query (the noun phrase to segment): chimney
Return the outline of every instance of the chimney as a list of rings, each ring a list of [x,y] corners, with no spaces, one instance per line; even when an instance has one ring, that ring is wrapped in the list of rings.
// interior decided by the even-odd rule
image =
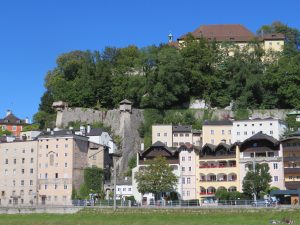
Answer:
[[[87,133],[88,135],[91,131],[91,125],[89,123],[87,126]]]
[[[13,113],[12,112],[11,110],[7,110],[6,112],[6,116],[7,116]]]
[[[80,126],[80,131],[83,137],[84,136],[86,135],[86,130],[84,126]]]
[[[144,151],[144,143],[141,143],[141,151]]]

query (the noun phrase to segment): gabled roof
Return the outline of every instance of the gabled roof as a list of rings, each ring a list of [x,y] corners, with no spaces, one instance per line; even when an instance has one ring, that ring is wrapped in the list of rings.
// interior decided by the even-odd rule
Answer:
[[[125,99],[121,101],[120,104],[132,104],[132,102],[126,99]]]
[[[192,130],[192,126],[188,125],[173,125],[172,130],[173,128],[173,132],[191,132]]]
[[[255,36],[252,32],[242,25],[238,24],[218,24],[216,25],[203,25],[201,26],[191,33],[194,38],[199,38],[203,37],[208,39],[209,40],[214,40],[218,42],[230,41],[237,42],[248,42],[254,38]],[[187,36],[185,34],[178,39],[183,39]]]
[[[266,40],[285,40],[285,35],[281,33],[271,33],[269,34],[263,34],[265,35],[261,36],[261,39]]]
[[[143,157],[149,152],[155,148],[161,148],[163,149],[171,156],[175,155],[177,152],[176,148],[174,151],[173,151],[163,143],[159,141],[157,141],[148,148],[146,150],[142,151],[139,152],[139,155]]]
[[[246,142],[253,141],[268,140],[268,141],[273,143],[274,145],[278,144],[278,140],[273,137],[263,133],[259,132],[249,138],[245,140],[241,143],[244,144]]]
[[[17,125],[23,125],[25,124],[25,120],[22,120],[17,117],[12,113],[11,113],[2,119],[0,119],[0,124]]]

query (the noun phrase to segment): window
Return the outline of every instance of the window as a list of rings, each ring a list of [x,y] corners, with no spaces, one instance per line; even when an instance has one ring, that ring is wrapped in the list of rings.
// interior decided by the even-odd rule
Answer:
[[[30,171],[31,174],[33,174],[33,168],[31,168]]]
[[[68,187],[65,183],[64,188],[65,189],[69,188]]]
[[[7,175],[8,174],[8,170],[6,169],[5,168],[5,173],[3,174]]]
[[[182,196],[185,196],[185,191],[182,191]]]
[[[293,178],[293,176],[289,176],[289,180],[292,180]]]
[[[173,146],[177,147],[175,146],[178,146],[178,142],[174,142],[173,145]]]
[[[21,173],[24,174],[25,173],[25,169],[21,169]]]
[[[167,133],[164,133],[165,138],[167,135]]]
[[[231,134],[231,130],[228,130],[228,134],[230,135]]]
[[[185,179],[186,178],[182,177],[182,184],[185,184]]]
[[[241,135],[240,134],[240,132],[237,132],[237,136]]]
[[[191,171],[191,167],[189,167],[189,171]]]
[[[160,133],[157,133],[157,136],[160,137]]]
[[[182,133],[180,133],[180,137],[183,137],[185,135]]]
[[[255,133],[255,131],[252,131],[252,135],[256,134]]]
[[[50,156],[50,166],[53,166],[54,164],[54,155],[52,153]]]
[[[214,130],[211,130],[211,134],[213,135],[214,134]]]
[[[31,147],[31,153],[35,152],[34,151],[33,147],[32,149]]]
[[[34,158],[31,158],[30,162],[33,163],[34,163]]]
[[[271,136],[273,133],[272,129],[270,132]]]
[[[21,180],[21,186],[24,186],[24,180]]]
[[[56,145],[56,148],[58,148],[58,145]]]
[[[16,169],[13,169],[13,174],[16,174]]]
[[[12,128],[12,131],[16,131],[17,129],[16,125],[15,127],[14,125]]]
[[[270,126],[272,126],[272,123],[270,123]]]
[[[190,178],[187,178],[187,184],[190,184],[191,182]]]
[[[123,188],[123,191],[126,191],[126,188]]]
[[[68,144],[65,144],[65,148],[69,147],[68,146]]]
[[[33,184],[33,180],[30,180],[30,186],[34,185]]]
[[[184,135],[187,137],[189,137],[189,134],[187,133]]]
[[[278,164],[277,163],[273,163],[273,167],[274,169],[278,169]]]
[[[182,171],[184,172],[185,171],[185,167],[182,167]]]
[[[5,164],[8,164],[8,159],[5,159]]]
[[[45,189],[46,191],[47,189],[47,185],[46,183],[44,187]]]
[[[58,173],[55,173],[55,178],[58,178]]]
[[[187,196],[190,196],[190,191],[187,191]]]
[[[24,150],[23,148],[22,153],[25,153],[25,149]]]
[[[46,172],[45,174],[45,179],[49,178],[48,177],[48,174]]]
[[[175,132],[174,137],[177,137],[179,135],[176,133]]]
[[[185,161],[185,157],[182,157],[182,161]]]
[[[65,163],[65,167],[69,166],[67,165],[69,164]]]
[[[247,135],[247,131],[244,131],[244,135]]]
[[[274,176],[274,181],[277,182],[278,182],[278,176]]]
[[[119,193],[121,190],[121,188],[118,188]]]
[[[262,126],[261,122],[259,125]]]
[[[13,186],[17,185],[16,184],[16,181],[14,179],[13,181]]]
[[[223,129],[221,132],[224,136],[225,132]]]
[[[25,158],[22,158],[22,164],[26,163],[25,162]]]
[[[211,139],[211,144],[214,144],[214,139]]]
[[[16,164],[17,160],[15,158],[13,162],[15,163],[13,164]]]
[[[241,125],[237,124],[237,128],[238,127]]]
[[[247,125],[248,124],[244,124],[245,128]]]
[[[56,184],[55,183],[54,188],[57,189],[58,185]]]
[[[191,161],[191,156],[188,156],[188,161]]]
[[[46,149],[48,149],[48,145],[46,145]]]

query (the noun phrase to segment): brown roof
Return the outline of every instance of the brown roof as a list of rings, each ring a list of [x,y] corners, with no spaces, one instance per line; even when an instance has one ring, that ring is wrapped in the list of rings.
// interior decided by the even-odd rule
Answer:
[[[280,33],[273,33],[269,34],[265,34],[259,38],[263,39],[261,40],[285,40],[285,35]]]
[[[17,117],[12,113],[10,113],[10,114],[5,117],[6,118],[0,119],[0,124],[9,125],[23,125],[25,124],[25,120],[22,120]]]
[[[202,37],[206,38],[209,40],[215,40],[220,42],[224,41],[243,42],[247,42],[253,39],[255,36],[253,33],[242,25],[238,24],[220,24],[218,25],[203,25],[201,26],[191,33],[195,38],[199,38]],[[183,39],[187,36],[185,34],[178,39]]]

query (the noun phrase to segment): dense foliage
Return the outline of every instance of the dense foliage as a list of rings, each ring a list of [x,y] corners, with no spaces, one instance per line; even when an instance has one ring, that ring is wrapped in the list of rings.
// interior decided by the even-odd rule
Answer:
[[[262,33],[278,32],[284,33],[287,38],[283,52],[279,53],[271,52],[264,52],[258,40],[253,40],[246,48],[240,48],[229,43],[218,44],[214,42],[210,42],[203,38],[196,42],[190,35],[186,40],[185,47],[178,49],[168,45],[152,46],[139,49],[135,46],[130,46],[123,48],[107,47],[102,52],[96,51],[74,51],[60,55],[57,59],[57,66],[48,73],[45,79],[46,91],[42,97],[39,111],[33,119],[43,127],[51,125],[53,110],[51,106],[54,101],[62,100],[67,102],[71,106],[108,109],[116,107],[120,101],[126,98],[132,101],[135,107],[144,108],[154,108],[158,110],[176,108],[185,108],[191,99],[204,99],[213,107],[223,107],[229,105],[233,100],[235,108],[244,109],[300,108],[300,57],[299,46],[300,34],[298,30],[278,22],[264,26],[257,32]],[[234,51],[234,56],[228,53]]]
[[[84,169],[84,184],[87,186],[82,188],[84,189],[83,193],[87,188],[90,192],[90,193],[94,193],[101,194],[103,185],[103,169],[95,167],[89,167]]]
[[[172,168],[168,165],[166,159],[163,157],[159,156],[155,158],[152,161],[149,166],[144,167],[144,169],[137,172],[135,178],[138,184],[137,188],[139,192],[143,194],[147,193],[151,193],[154,194],[156,199],[158,199],[159,195],[166,192],[170,192],[175,191],[175,187],[177,183],[177,179],[176,175],[172,172]]]

